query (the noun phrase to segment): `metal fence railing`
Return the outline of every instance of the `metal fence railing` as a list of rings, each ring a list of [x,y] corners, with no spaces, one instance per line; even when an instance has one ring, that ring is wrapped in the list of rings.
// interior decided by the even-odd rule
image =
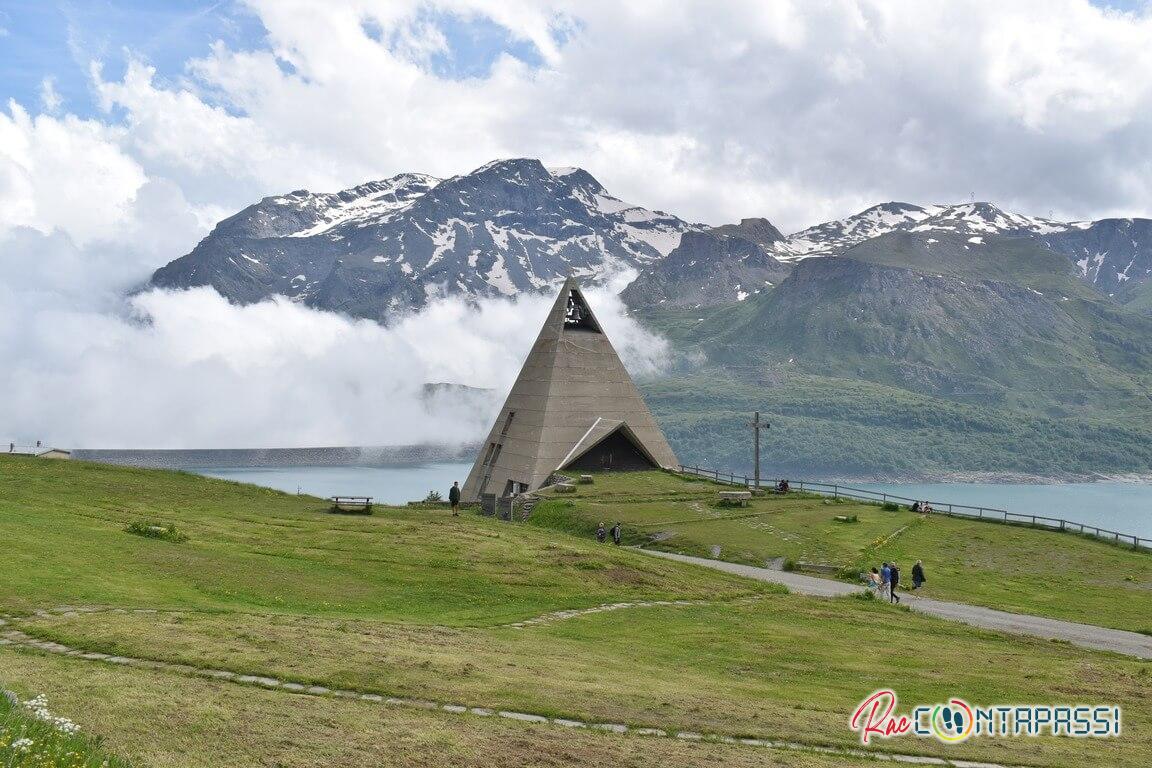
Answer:
[[[31,456],[39,454],[47,449],[38,445],[24,445],[13,442],[5,442],[0,447],[0,453],[7,453],[15,455],[22,455]]]
[[[920,499],[932,506],[931,513],[957,517],[973,518],[992,522],[1032,526],[1060,531],[1069,531],[1123,544],[1131,544],[1134,548],[1152,550],[1152,539],[1140,537],[1074,521],[1064,519],[1024,513],[1014,513],[1004,509],[958,504]],[[877,503],[893,502],[911,505],[917,499],[882,492],[842,485],[818,482],[789,480],[790,489]],[[746,475],[681,465],[681,473],[712,479],[716,482],[751,487],[755,486],[755,480]],[[759,487],[775,488],[780,480],[766,480],[762,477]]]

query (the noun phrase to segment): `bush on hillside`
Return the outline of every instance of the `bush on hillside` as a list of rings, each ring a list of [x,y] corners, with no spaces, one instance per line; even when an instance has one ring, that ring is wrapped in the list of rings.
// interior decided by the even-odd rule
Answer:
[[[126,532],[143,537],[159,539],[177,543],[181,543],[187,541],[189,537],[185,534],[177,530],[174,524],[164,525],[153,521],[144,520],[132,522],[124,528]]]

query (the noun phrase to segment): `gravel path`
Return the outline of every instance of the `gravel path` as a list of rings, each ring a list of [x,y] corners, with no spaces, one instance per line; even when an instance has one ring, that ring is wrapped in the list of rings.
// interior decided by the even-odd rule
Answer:
[[[901,592],[902,603],[915,611],[991,630],[1065,641],[1086,648],[1109,651],[1144,659],[1152,659],[1152,637],[1138,633],[975,606],[926,598],[906,592]],[[794,593],[824,597],[849,595],[864,591],[863,587],[833,580],[691,556],[641,549],[645,554],[690,563],[762,581],[785,585]]]

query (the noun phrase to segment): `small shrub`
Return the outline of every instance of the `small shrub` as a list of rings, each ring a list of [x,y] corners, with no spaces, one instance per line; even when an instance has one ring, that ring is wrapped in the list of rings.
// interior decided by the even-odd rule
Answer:
[[[888,501],[883,503],[882,508],[885,511],[900,511],[900,506],[895,502]]]
[[[189,537],[176,529],[175,524],[163,525],[154,521],[143,520],[132,522],[124,528],[126,532],[143,537],[160,539],[176,543],[182,543],[187,541]]]
[[[859,592],[853,593],[852,598],[865,601],[871,601],[876,599],[875,591],[869,589]]]
[[[423,501],[427,503],[436,502],[441,502],[443,497],[439,492],[434,490],[430,490],[426,496]]]
[[[791,558],[785,558],[782,564],[781,569],[784,571],[795,571],[797,567],[796,561]]]

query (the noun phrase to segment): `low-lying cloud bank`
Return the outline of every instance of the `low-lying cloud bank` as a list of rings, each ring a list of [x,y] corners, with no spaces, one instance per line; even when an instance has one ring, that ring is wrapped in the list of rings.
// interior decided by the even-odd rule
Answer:
[[[176,291],[151,290],[125,299],[125,290],[142,277],[129,254],[104,258],[98,245],[79,249],[65,236],[20,229],[0,239],[0,440],[88,448],[288,447],[459,442],[482,439],[551,305],[551,296],[527,296],[514,300],[485,300],[471,306],[462,301],[441,300],[387,328],[372,322],[314,310],[280,299],[244,306],[231,305],[211,288]],[[653,373],[665,357],[666,343],[648,333],[624,314],[622,305],[610,289],[590,290],[590,299],[633,373]],[[448,382],[492,390],[485,407],[476,407],[476,398],[436,398],[432,408],[424,396],[425,383]]]

